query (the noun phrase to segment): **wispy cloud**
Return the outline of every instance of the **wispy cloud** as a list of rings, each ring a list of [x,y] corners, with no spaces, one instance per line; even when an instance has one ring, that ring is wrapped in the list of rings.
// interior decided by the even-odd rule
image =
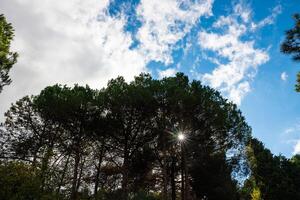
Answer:
[[[269,60],[268,50],[256,48],[254,40],[246,40],[242,37],[249,35],[252,30],[249,30],[250,27],[255,25],[256,28],[260,28],[273,22],[276,16],[280,13],[281,9],[280,7],[274,8],[272,14],[257,24],[251,19],[252,11],[250,7],[242,3],[239,3],[234,6],[233,11],[229,16],[221,16],[213,25],[214,31],[208,31],[204,30],[199,33],[199,44],[202,49],[211,51],[217,54],[213,60],[219,60],[212,62],[218,65],[211,73],[205,73],[202,77],[203,81],[207,83],[213,87],[218,89],[231,100],[236,103],[240,104],[244,96],[251,91],[250,83],[255,75],[258,67]]]
[[[256,24],[255,23],[251,23],[251,28],[254,32],[257,29],[264,27],[264,26],[274,24],[276,19],[279,14],[281,14],[282,10],[282,6],[280,5],[278,5],[272,9],[272,11],[271,15],[268,16]]]
[[[281,135],[283,141],[288,144],[291,145],[293,145],[293,154],[300,154],[300,121],[298,120],[295,124],[285,129]]]
[[[137,38],[141,42],[139,49],[145,56],[149,60],[159,61],[169,65],[173,61],[171,54],[175,44],[186,35],[202,16],[208,16],[212,15],[212,10],[213,0],[200,0],[196,1],[180,0],[142,0],[137,9],[137,14],[143,25],[138,31]]]

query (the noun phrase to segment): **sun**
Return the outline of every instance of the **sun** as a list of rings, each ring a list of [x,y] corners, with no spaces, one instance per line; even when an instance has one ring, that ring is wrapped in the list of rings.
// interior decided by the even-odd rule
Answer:
[[[183,141],[185,139],[185,135],[183,133],[179,133],[178,135],[178,139],[179,141]]]

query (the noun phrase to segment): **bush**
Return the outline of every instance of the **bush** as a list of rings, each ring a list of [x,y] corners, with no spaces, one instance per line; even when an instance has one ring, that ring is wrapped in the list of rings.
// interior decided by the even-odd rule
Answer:
[[[15,162],[10,162],[5,164],[0,165],[0,200],[18,200],[23,199],[30,200],[41,199],[40,188],[40,183],[38,179],[34,170],[28,165],[23,163]]]

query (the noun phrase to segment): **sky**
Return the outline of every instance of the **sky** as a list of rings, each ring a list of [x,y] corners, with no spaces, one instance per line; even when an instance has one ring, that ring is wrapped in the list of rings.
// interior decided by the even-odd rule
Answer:
[[[71,85],[78,83],[83,85],[87,84],[94,88],[104,87],[109,79],[122,75],[128,82],[141,72],[151,73],[154,78],[161,78],[183,72],[191,79],[196,79],[220,91],[224,96],[238,105],[253,131],[253,136],[259,138],[274,154],[282,154],[288,157],[300,152],[300,94],[294,91],[296,75],[300,68],[300,63],[293,62],[290,56],[280,54],[280,44],[284,39],[284,32],[294,26],[292,15],[300,11],[299,0],[153,0],[28,0],[0,0],[0,10],[15,29],[15,37],[11,48],[19,53],[18,62],[11,71],[12,84],[4,88],[0,96],[0,122],[4,119],[3,114],[12,103],[26,95],[35,95],[46,86],[58,83]]]

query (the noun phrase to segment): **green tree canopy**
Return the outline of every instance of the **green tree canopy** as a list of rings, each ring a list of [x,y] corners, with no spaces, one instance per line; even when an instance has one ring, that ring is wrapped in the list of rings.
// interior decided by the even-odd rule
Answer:
[[[122,76],[109,81],[107,87],[98,90],[76,85],[72,87],[57,85],[47,87],[34,97],[25,97],[13,104],[6,114],[6,120],[4,124],[2,136],[5,140],[1,147],[3,162],[6,163],[10,160],[16,160],[29,165],[36,171],[35,177],[39,183],[39,195],[50,194],[62,199],[67,198],[72,200],[93,198],[104,199],[120,199],[124,200],[141,198],[150,199],[176,200],[181,196],[187,199],[238,199],[237,181],[233,178],[245,167],[245,148],[251,136],[251,130],[241,113],[235,105],[225,99],[215,90],[202,85],[200,81],[190,81],[183,73],[179,73],[174,77],[168,77],[161,80],[155,80],[148,74],[142,74],[138,76],[131,82],[126,82]],[[181,141],[177,140],[179,134],[185,134],[185,139]]]
[[[299,155],[296,155],[290,159],[288,159],[281,155],[277,156],[273,155],[270,150],[264,147],[263,143],[255,139],[251,139],[251,140],[247,149],[248,159],[249,164],[251,171],[251,175],[246,181],[242,190],[243,198],[248,200],[257,198],[259,195],[260,199],[284,200],[287,199],[300,199],[299,187],[300,182],[299,175],[300,171],[299,164]]]
[[[9,72],[12,67],[16,62],[17,58],[17,53],[13,52],[10,51],[10,46],[13,39],[14,34],[14,30],[11,24],[7,22],[3,14],[0,14],[0,94],[3,89],[3,87],[11,83],[11,80],[9,76]]]
[[[286,32],[286,36],[284,41],[281,45],[281,51],[286,54],[290,54],[293,56],[293,60],[298,61],[300,61],[300,14],[295,14],[293,17],[295,21],[295,24],[293,28],[287,31]],[[297,74],[297,78],[296,91],[299,92],[300,92],[300,73]]]

